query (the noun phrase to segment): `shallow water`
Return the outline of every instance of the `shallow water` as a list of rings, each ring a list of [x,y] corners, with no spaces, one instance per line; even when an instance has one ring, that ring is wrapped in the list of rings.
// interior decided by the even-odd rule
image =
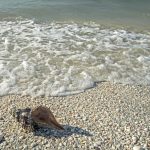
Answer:
[[[1,0],[0,3],[0,95],[13,94],[19,94],[35,96],[45,95],[48,96],[56,96],[72,94],[76,94],[94,86],[95,82],[106,81],[127,84],[133,84],[150,85],[150,32],[149,27],[150,23],[149,14],[150,10],[149,7],[150,1],[146,0],[140,1],[131,0],[133,2],[113,0],[93,0],[95,1],[87,0],[78,1],[68,0],[57,0],[53,1],[47,0],[8,0]],[[128,30],[127,26],[132,27]]]
[[[86,24],[82,25],[73,23],[71,24],[54,23],[48,24],[37,24],[31,20],[27,20],[25,21],[4,21],[0,22],[0,26],[1,30],[0,35],[0,45],[1,49],[0,58],[0,95],[10,94],[15,93],[36,96],[43,95],[50,96],[48,95],[57,96],[78,93],[84,91],[85,89],[93,87],[95,82],[106,81],[117,82],[127,84],[142,84],[150,85],[150,35],[126,31],[127,30],[104,28],[97,24]]]
[[[64,21],[87,22],[92,21],[94,22],[103,24],[103,23],[107,24],[122,25],[130,26],[138,28],[146,28],[150,29],[150,1],[148,0],[74,0],[20,0],[1,0],[0,3],[0,18],[13,17],[17,17],[21,16],[27,18],[33,19],[34,17],[36,20],[43,21]]]

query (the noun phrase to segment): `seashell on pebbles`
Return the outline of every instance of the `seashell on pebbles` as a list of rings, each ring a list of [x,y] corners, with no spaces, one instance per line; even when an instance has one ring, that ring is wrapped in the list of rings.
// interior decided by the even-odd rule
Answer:
[[[25,129],[29,129],[29,131],[33,130],[37,130],[39,127],[40,125],[40,127],[46,125],[46,126],[54,128],[60,130],[64,130],[64,129],[56,120],[53,114],[49,109],[49,108],[42,106],[40,106],[32,110],[29,108],[21,109],[17,109],[16,111],[16,108],[14,113],[13,111],[14,116],[19,123],[21,123],[23,128]]]

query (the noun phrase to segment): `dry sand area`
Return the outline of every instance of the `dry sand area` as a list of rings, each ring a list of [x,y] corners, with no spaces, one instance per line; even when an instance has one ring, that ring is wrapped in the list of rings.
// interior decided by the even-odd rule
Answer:
[[[5,139],[0,142],[0,149],[3,150],[55,150],[93,150],[91,149],[100,150],[144,150],[150,150],[150,87],[146,86],[130,85],[114,84],[107,82],[102,82],[94,88],[84,91],[86,92],[80,94],[62,97],[50,97],[46,98],[42,97],[32,99],[30,96],[26,96],[12,95],[0,97],[0,131],[3,135]],[[63,131],[59,131],[46,128],[42,128],[35,132],[26,133],[10,114],[11,108],[14,103],[17,108],[24,108],[29,107],[33,108],[37,106],[41,105],[49,107],[54,114],[58,121],[60,123],[64,126],[65,130]]]

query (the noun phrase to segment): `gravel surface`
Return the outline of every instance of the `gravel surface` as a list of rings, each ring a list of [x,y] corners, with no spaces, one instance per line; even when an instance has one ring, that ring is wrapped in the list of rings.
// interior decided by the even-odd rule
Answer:
[[[0,107],[0,133],[4,136],[4,140],[0,142],[0,150],[32,150],[74,150],[93,150],[91,149],[100,150],[150,150],[150,87],[146,86],[137,86],[129,85],[113,84],[108,82],[104,82],[99,84],[94,88],[86,91],[77,95],[68,96],[64,97],[50,97],[46,98],[42,97],[33,99],[28,96],[12,95],[0,97],[1,104]],[[65,131],[58,131],[46,128],[43,128],[34,133],[26,133],[10,114],[12,105],[16,105],[17,108],[22,108],[29,107],[33,108],[37,106],[41,105],[49,107],[54,114],[60,124],[64,125]]]

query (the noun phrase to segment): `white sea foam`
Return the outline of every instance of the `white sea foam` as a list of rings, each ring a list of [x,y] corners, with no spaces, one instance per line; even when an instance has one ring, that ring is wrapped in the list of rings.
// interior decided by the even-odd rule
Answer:
[[[48,96],[56,96],[74,94],[85,91],[85,89],[93,87],[95,82],[102,81],[107,81],[118,82],[126,84],[142,84],[150,85],[150,35],[126,31],[125,30],[105,29],[98,25],[93,24],[81,25],[73,23],[71,24],[58,23],[44,24],[37,24],[30,20],[23,21],[1,21],[0,24],[0,95],[13,94],[19,94],[35,96],[45,95]]]

